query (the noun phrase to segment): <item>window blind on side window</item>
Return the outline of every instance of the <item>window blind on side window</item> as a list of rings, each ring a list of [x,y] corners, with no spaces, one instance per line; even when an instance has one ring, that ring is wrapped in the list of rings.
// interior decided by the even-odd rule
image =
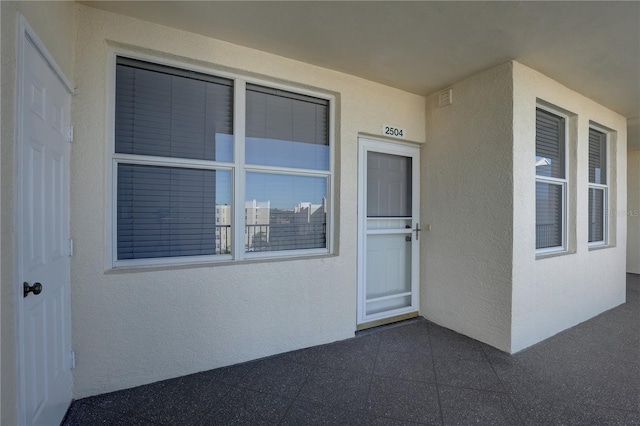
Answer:
[[[561,185],[542,182],[536,182],[536,249],[541,249],[561,246],[563,238],[563,190]]]
[[[564,118],[538,108],[536,111],[536,175],[541,176],[565,179],[565,129]]]
[[[606,134],[592,128],[589,128],[589,183],[606,184],[606,177],[607,173],[606,162]]]
[[[564,248],[565,222],[566,172],[565,131],[565,118],[537,107],[536,112],[536,212],[536,249],[560,249]]]
[[[117,153],[186,158],[203,160],[232,161],[233,97],[232,81],[200,74],[123,58],[118,58],[116,73],[116,108],[115,131]]]
[[[604,215],[605,205],[605,190],[598,188],[589,188],[589,225],[588,240],[590,243],[604,241],[605,237]]]

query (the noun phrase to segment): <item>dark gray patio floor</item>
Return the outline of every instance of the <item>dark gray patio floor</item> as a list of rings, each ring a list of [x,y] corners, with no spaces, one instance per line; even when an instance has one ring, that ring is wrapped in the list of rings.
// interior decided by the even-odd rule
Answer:
[[[69,409],[63,425],[147,425],[160,424],[183,425],[255,425],[270,424],[293,425],[406,425],[411,424],[494,425],[640,425],[640,276],[627,274],[627,303],[512,356],[421,319],[377,329],[348,340],[283,354],[265,359],[75,401]]]

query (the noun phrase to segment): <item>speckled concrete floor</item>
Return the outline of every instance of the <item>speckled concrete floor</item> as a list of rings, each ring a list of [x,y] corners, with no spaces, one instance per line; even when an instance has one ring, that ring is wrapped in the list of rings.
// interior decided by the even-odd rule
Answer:
[[[627,275],[627,303],[512,356],[421,319],[373,330],[348,340],[283,354],[265,359],[75,401],[68,412],[63,425],[165,425],[255,425],[270,424],[293,425],[404,425],[414,424],[461,425],[517,425],[640,425],[640,275]]]

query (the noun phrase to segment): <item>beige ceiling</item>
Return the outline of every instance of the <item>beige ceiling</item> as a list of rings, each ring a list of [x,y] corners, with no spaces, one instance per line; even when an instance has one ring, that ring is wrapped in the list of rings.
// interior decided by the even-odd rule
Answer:
[[[317,1],[288,2],[272,1],[253,2],[159,1],[90,1],[82,3],[106,10],[181,29],[351,74],[419,94],[427,95],[473,74],[514,58],[629,118],[640,117],[640,2],[589,1],[543,2],[427,2],[365,1],[343,2]]]

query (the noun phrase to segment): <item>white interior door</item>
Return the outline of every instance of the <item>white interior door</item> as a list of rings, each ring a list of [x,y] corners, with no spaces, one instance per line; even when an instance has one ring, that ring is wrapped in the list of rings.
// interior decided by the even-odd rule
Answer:
[[[70,93],[25,31],[21,43],[18,124],[18,229],[17,242],[19,257],[18,348],[18,360],[21,421],[29,425],[50,425],[59,424],[70,404],[72,395],[70,317],[69,202],[69,161],[70,151],[68,139],[70,104]]]
[[[359,138],[359,199],[358,220],[359,238],[358,263],[359,267],[358,282],[358,325],[378,324],[387,320],[397,319],[418,311],[419,244],[420,230],[418,221],[419,211],[419,150],[417,146]]]

